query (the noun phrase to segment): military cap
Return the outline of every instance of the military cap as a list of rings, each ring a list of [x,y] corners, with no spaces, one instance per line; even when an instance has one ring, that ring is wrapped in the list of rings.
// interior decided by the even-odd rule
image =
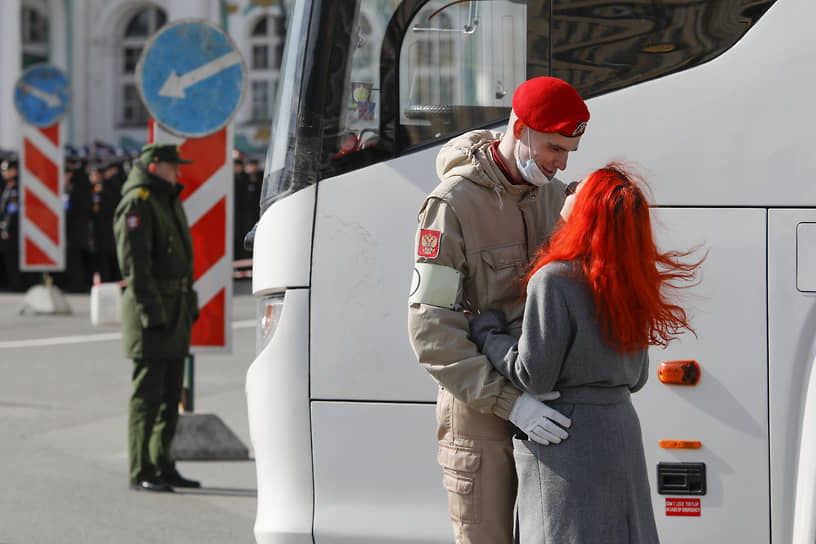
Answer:
[[[90,161],[90,169],[97,171],[104,171],[107,167],[108,169],[109,159],[105,157],[97,157]]]
[[[143,165],[148,165],[151,163],[165,162],[181,164],[191,164],[192,161],[182,159],[179,154],[179,149],[177,145],[162,143],[154,143],[146,145],[142,149],[140,159]]]
[[[0,167],[4,171],[11,168],[18,168],[18,157],[16,153],[12,151],[12,152],[5,153],[0,162]]]
[[[80,160],[80,155],[76,148],[70,145],[66,144],[64,147],[65,155],[65,162],[76,162]]]
[[[514,93],[512,104],[512,108],[519,120],[532,129],[538,132],[549,133],[557,133],[570,137],[582,135],[589,120],[590,116],[587,106],[576,90],[568,82],[552,77],[535,77],[521,84]]]
[[[108,157],[106,163],[105,167],[107,168],[116,167],[120,167],[126,161],[125,157],[118,155]]]

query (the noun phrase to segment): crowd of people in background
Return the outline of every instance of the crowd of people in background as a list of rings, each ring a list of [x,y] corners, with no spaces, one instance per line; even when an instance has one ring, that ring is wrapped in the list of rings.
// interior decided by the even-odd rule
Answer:
[[[64,291],[75,293],[88,292],[95,281],[108,282],[121,280],[113,231],[113,214],[121,198],[121,188],[138,153],[131,153],[104,145],[96,145],[81,152],[66,145],[63,196],[66,231],[66,265],[64,271],[48,273],[54,284]],[[45,280],[42,272],[21,272],[19,263],[20,183],[21,170],[17,151],[0,150],[0,276],[0,291],[23,291]],[[246,157],[236,150],[233,154],[234,166],[234,202],[233,255],[236,260],[251,258],[251,251],[244,248],[244,237],[253,227],[259,218],[259,201],[263,173],[259,159]]]

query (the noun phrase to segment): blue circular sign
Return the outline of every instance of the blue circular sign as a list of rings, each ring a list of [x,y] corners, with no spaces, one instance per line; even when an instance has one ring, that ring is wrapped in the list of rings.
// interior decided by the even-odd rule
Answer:
[[[18,80],[15,86],[14,97],[15,106],[25,121],[38,127],[49,127],[59,122],[66,113],[70,98],[69,84],[66,75],[58,69],[49,65],[36,65],[26,70]]]
[[[202,137],[220,130],[232,119],[242,99],[246,72],[242,56],[231,38],[220,28],[205,20],[186,19],[177,21],[165,27],[152,37],[146,45],[136,69],[136,75],[143,101],[152,117],[170,132],[183,137]]]

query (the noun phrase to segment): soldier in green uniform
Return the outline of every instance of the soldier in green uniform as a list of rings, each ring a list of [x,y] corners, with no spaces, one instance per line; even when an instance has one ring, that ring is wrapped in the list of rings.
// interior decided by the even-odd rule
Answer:
[[[118,263],[127,285],[123,296],[122,331],[125,355],[133,360],[133,390],[129,406],[129,478],[131,490],[173,491],[173,487],[201,487],[199,482],[183,478],[177,471],[170,450],[178,419],[178,405],[183,384],[184,359],[189,350],[192,325],[199,315],[197,296],[193,288],[193,252],[191,235],[179,195],[183,187],[178,182],[181,163],[191,163],[182,159],[175,145],[155,143],[144,147],[122,190],[122,198],[115,211],[114,226]]]

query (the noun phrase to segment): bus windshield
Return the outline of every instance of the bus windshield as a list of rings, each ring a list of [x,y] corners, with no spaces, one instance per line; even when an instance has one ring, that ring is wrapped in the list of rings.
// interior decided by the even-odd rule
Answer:
[[[707,62],[734,45],[776,0],[653,0],[649,1],[573,0],[349,0],[293,0],[267,158],[261,209],[285,196],[318,182],[434,143],[473,128],[495,126],[508,118],[513,91],[522,82],[534,76],[551,75],[571,82],[585,99]]]

